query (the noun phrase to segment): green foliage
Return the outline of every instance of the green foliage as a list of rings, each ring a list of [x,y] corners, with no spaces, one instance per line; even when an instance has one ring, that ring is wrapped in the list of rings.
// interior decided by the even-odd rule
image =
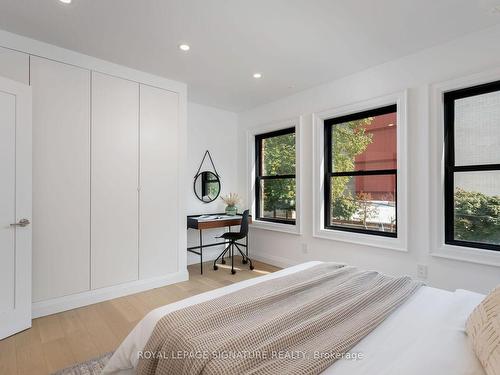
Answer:
[[[455,238],[459,240],[475,242],[483,242],[496,244],[500,244],[500,196],[490,196],[477,192],[472,192],[461,189],[456,189],[455,194]]]
[[[296,157],[295,144],[295,133],[278,136],[264,139],[262,147],[263,171],[263,175],[278,175],[295,174]]]
[[[350,192],[346,192],[346,193],[336,197],[332,191],[331,208],[331,217],[336,219],[345,220],[350,220],[354,214],[358,211],[358,205],[356,200]],[[337,179],[345,179],[343,176]],[[334,180],[334,184],[339,182]],[[348,181],[344,183],[347,184]]]
[[[278,175],[295,174],[296,157],[295,144],[295,133],[264,139],[262,148],[263,172],[264,175]],[[274,179],[263,182],[265,185],[263,190],[264,206],[264,211],[273,211],[277,209],[291,210],[295,210],[296,199],[295,188],[295,179]]]
[[[355,167],[355,157],[365,151],[368,145],[372,143],[372,134],[366,133],[366,127],[370,125],[374,118],[370,117],[365,119],[348,122],[334,126],[332,130],[332,153],[333,171],[338,172],[353,171]],[[359,205],[358,201],[353,195],[351,191],[346,188],[350,181],[351,177],[336,177],[332,179],[331,188],[331,207],[332,217],[344,220],[350,220],[357,211],[363,208]]]

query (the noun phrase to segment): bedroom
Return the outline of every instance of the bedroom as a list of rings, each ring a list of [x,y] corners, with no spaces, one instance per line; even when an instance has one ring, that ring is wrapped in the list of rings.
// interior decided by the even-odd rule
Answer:
[[[76,374],[75,364],[103,373],[141,373],[138,364],[152,362],[143,353],[160,317],[181,319],[171,309],[190,313],[215,301],[237,304],[243,293],[231,293],[244,288],[249,294],[270,284],[277,291],[281,282],[308,275],[306,268],[334,268],[333,273],[377,271],[376,277],[417,288],[374,328],[358,323],[350,346],[334,353],[357,359],[333,358],[327,349],[317,358],[304,358],[305,345],[280,346],[272,359],[262,358],[251,366],[279,366],[260,373],[405,374],[499,374],[499,297],[492,292],[500,283],[500,171],[500,2],[492,0],[383,1],[176,1],[0,0],[0,52],[2,185],[1,221],[0,374]],[[203,371],[190,368],[190,372],[245,373],[234,368],[249,362],[225,358],[176,358],[174,366],[208,366]],[[252,313],[236,312],[235,327],[259,328],[258,292],[253,298]],[[483,330],[472,331],[473,311],[489,293],[490,311]],[[248,231],[220,258],[232,238],[215,239],[230,230],[237,239],[244,210],[250,211]],[[475,331],[493,336],[486,360]],[[236,217],[223,201],[230,193],[238,194]],[[314,298],[316,289],[310,285],[303,296]],[[359,305],[348,312],[365,318]],[[282,303],[294,304],[293,297],[284,295]],[[303,323],[318,315],[302,315]],[[249,352],[242,341],[236,349]],[[277,341],[278,334],[261,337]],[[227,332],[219,328],[206,335]],[[313,307],[300,305],[298,312]],[[222,304],[212,311],[224,312]]]

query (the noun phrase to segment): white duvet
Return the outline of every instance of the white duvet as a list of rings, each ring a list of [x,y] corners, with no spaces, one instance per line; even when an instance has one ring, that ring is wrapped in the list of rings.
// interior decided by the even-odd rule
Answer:
[[[351,350],[352,353],[361,353],[362,359],[340,359],[322,373],[333,375],[448,375],[485,375],[471,348],[464,330],[466,318],[484,296],[476,293],[460,290],[453,292],[427,287],[422,287],[402,306],[395,311],[378,327]],[[104,370],[104,374],[133,374],[138,361],[138,352],[144,348],[158,320],[166,314],[176,310],[221,296],[267,280],[273,279],[311,267],[322,262],[308,262],[260,277],[244,281],[185,299],[153,310],[139,322],[115,352]]]

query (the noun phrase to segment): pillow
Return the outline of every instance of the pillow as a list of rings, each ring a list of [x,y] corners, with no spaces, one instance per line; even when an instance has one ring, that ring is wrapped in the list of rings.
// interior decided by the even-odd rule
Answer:
[[[500,286],[498,286],[476,307],[469,317],[466,324],[466,331],[471,339],[474,352],[481,363],[487,375],[500,375]]]

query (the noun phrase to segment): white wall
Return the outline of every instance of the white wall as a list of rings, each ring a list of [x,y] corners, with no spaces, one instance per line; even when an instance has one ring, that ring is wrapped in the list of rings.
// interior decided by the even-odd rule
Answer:
[[[277,101],[239,114],[239,150],[246,150],[246,129],[263,124],[303,115],[303,184],[302,235],[289,234],[253,228],[250,235],[251,246],[249,254],[276,264],[287,265],[314,259],[343,262],[392,274],[408,274],[416,276],[417,263],[428,265],[428,285],[452,290],[462,288],[483,292],[500,283],[500,268],[491,266],[434,257],[430,255],[429,200],[430,157],[429,126],[429,84],[436,83],[496,68],[500,65],[500,49],[497,44],[500,39],[500,25],[417,53],[308,90]],[[409,193],[408,210],[409,224],[408,253],[321,239],[313,238],[312,185],[312,158],[313,154],[312,113],[334,108],[400,91],[409,88],[408,111],[408,151]],[[247,191],[246,152],[240,151],[238,155],[239,175],[239,191]]]
[[[206,150],[210,151],[216,168],[221,178],[221,196],[231,192],[238,192],[243,196],[243,190],[238,190],[237,157],[240,152],[237,147],[237,115],[231,112],[193,103],[188,103],[187,135],[188,153],[186,180],[187,214],[192,214],[224,212],[225,206],[223,201],[219,198],[211,203],[203,203],[196,198],[193,189],[194,178]],[[204,249],[204,260],[214,259],[223,250],[218,246]],[[223,230],[205,230],[203,234],[203,241],[207,244],[215,241],[214,237],[220,234]],[[188,232],[188,246],[195,246],[199,244],[199,232],[191,229]],[[188,253],[188,264],[199,262],[199,255]],[[213,170],[207,156],[202,169]]]

